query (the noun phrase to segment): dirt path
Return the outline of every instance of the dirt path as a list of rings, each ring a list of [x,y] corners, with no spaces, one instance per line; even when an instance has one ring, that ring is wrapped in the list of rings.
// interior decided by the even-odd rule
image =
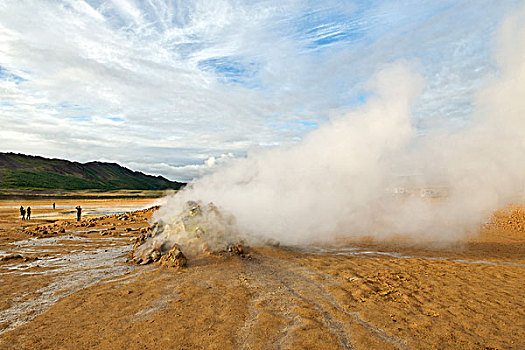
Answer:
[[[393,348],[406,348],[405,341],[390,335],[360,318],[359,314],[345,309],[327,289],[328,285],[338,285],[334,278],[328,274],[297,265],[281,259],[258,256],[256,260],[247,263],[243,271],[247,287],[253,292],[254,297],[251,301],[251,313],[245,324],[241,333],[242,347],[248,349],[255,348],[264,343],[271,348],[295,348],[329,347],[348,349],[353,349],[353,328],[360,327],[370,335],[366,345],[377,345],[384,349]],[[273,319],[274,326],[272,342],[267,342],[267,336],[257,337],[258,330],[270,328],[264,324]]]

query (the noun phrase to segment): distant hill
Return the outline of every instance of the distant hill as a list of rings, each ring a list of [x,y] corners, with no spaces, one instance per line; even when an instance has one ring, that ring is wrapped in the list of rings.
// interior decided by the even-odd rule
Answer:
[[[131,170],[114,163],[95,162],[81,163],[58,159],[52,159],[36,156],[31,156],[20,154],[0,152],[0,188],[7,189],[49,189],[82,190],[92,189],[101,190],[118,190],[122,189],[137,190],[153,190],[180,189],[185,183],[171,181],[161,176],[154,176]]]

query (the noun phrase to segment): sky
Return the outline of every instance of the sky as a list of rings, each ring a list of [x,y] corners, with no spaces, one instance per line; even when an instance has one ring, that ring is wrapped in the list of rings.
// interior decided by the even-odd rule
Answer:
[[[457,129],[469,124],[476,91],[499,73],[493,50],[495,33],[503,20],[523,5],[523,0],[494,0],[280,1],[40,0],[2,0],[0,4],[0,151],[23,153],[83,162],[96,160],[114,162],[130,168],[180,181],[188,181],[200,177],[232,159],[244,157],[255,150],[296,144],[312,131],[329,122],[332,116],[358,108],[375,95],[366,82],[381,68],[395,61],[406,61],[425,78],[423,93],[414,101],[412,123],[421,135],[436,129]]]

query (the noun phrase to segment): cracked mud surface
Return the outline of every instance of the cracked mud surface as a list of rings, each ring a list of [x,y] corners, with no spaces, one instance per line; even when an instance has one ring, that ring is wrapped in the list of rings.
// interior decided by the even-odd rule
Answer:
[[[19,254],[37,260],[16,258],[0,261],[0,349],[274,349],[521,349],[525,347],[525,294],[522,287],[525,276],[525,234],[501,229],[489,231],[453,249],[431,250],[362,243],[333,248],[252,248],[250,260],[234,256],[209,256],[190,259],[188,268],[179,271],[155,265],[136,267],[125,262],[130,237],[137,236],[152,211],[143,211],[125,220],[116,215],[93,220],[93,226],[86,228],[60,222],[67,230],[64,234],[49,234],[42,238],[26,234],[14,225],[1,235],[0,256]]]

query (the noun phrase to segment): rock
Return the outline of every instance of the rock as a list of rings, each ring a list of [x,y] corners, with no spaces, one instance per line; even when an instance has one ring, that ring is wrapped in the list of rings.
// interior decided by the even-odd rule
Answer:
[[[141,259],[137,261],[137,264],[141,265],[145,265],[150,263],[151,262],[151,258],[148,258],[143,260]]]
[[[186,266],[187,264],[187,259],[179,248],[180,247],[174,247],[173,249],[169,251],[166,255],[160,258],[160,264],[164,266],[175,268],[182,268]]]
[[[8,261],[21,260],[24,262],[28,262],[38,260],[38,257],[29,257],[18,254],[12,254],[0,258],[0,261],[6,262]]]
[[[238,232],[234,217],[227,213],[221,211],[211,203],[207,205],[202,205],[196,202],[187,202],[182,212],[171,219],[169,223],[160,221],[152,225],[148,230],[140,229],[141,234],[134,242],[130,260],[142,265],[159,260],[162,265],[173,267],[181,267],[186,265],[187,261],[186,255],[191,256],[207,253],[219,253],[227,251],[245,258],[245,247],[238,241]],[[127,231],[132,230],[128,227]]]
[[[159,260],[160,258],[161,260],[161,252],[157,250],[155,250],[151,253],[151,257],[150,255],[152,261],[155,262]]]
[[[24,259],[23,258],[23,256],[19,254],[12,254],[0,258],[0,261],[20,260]]]
[[[229,252],[231,252],[237,255],[242,256],[244,255],[244,249],[242,245],[243,244],[237,243],[239,244],[229,246],[227,250]]]

